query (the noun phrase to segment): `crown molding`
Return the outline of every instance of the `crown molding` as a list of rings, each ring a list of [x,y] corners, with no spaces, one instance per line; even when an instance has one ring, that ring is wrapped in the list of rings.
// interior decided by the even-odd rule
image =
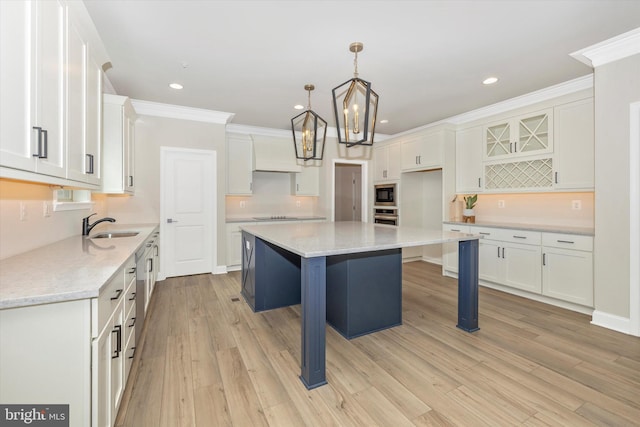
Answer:
[[[640,53],[640,27],[630,31],[570,54],[575,59],[593,68],[631,56]]]
[[[459,125],[506,112],[533,104],[584,90],[593,88],[593,73],[585,76],[539,90],[487,106],[445,119],[438,123],[444,122]]]
[[[281,137],[292,138],[292,130],[290,129],[285,130],[283,129],[270,128],[247,125],[235,124],[228,124],[226,127],[227,132],[232,133],[250,135],[259,135],[277,137]],[[327,127],[327,138],[337,138],[337,132],[335,127]],[[376,133],[375,136],[375,142],[383,141],[391,137],[389,135]]]
[[[176,105],[159,103],[148,101],[131,99],[131,102],[137,114],[142,115],[179,119],[219,124],[227,124],[233,118],[235,114],[231,113],[181,106]]]

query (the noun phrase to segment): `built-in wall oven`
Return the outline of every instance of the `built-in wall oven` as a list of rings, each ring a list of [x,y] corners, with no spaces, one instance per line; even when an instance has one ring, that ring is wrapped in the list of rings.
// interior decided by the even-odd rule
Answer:
[[[374,208],[374,223],[380,224],[384,224],[398,226],[398,213],[396,208]]]
[[[396,184],[379,184],[374,186],[375,194],[375,206],[397,206],[397,197]]]

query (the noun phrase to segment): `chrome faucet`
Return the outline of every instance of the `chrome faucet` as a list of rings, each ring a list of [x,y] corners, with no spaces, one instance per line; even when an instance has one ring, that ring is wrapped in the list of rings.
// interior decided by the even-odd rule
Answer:
[[[87,217],[83,218],[82,229],[82,235],[84,236],[88,236],[91,230],[98,224],[102,222],[108,221],[109,222],[116,222],[115,218],[107,217],[103,218],[95,221],[93,224],[89,224],[89,218],[97,213],[93,213]]]

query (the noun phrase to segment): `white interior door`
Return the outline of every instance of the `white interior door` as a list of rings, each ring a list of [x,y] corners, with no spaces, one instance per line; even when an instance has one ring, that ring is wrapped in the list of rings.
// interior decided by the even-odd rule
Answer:
[[[164,258],[161,262],[163,272],[169,277],[212,272],[216,234],[216,217],[214,208],[216,197],[216,151],[161,147],[161,232]]]

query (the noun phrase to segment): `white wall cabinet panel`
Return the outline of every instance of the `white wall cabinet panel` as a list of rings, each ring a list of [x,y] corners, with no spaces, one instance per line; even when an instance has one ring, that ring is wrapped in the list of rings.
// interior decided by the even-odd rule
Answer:
[[[374,158],[374,181],[377,182],[400,179],[401,165],[401,147],[399,143],[395,143],[374,148],[373,154]]]
[[[594,186],[594,112],[593,99],[590,98],[559,106],[554,108],[554,135],[556,142],[554,157],[554,188],[561,190],[593,190]]]
[[[135,121],[137,117],[129,98],[116,95],[104,94],[103,101],[103,192],[108,193],[120,194],[127,193],[132,195],[135,191],[135,156],[134,152],[135,146]]]
[[[292,173],[292,195],[301,196],[319,196],[319,184],[320,180],[319,175],[319,167],[311,166],[303,166],[301,173]]]
[[[252,174],[253,152],[253,143],[251,139],[248,135],[227,135],[227,195],[252,195]]]
[[[483,188],[483,171],[482,154],[483,150],[482,131],[482,127],[474,127],[456,132],[456,193],[475,193],[482,192]]]

